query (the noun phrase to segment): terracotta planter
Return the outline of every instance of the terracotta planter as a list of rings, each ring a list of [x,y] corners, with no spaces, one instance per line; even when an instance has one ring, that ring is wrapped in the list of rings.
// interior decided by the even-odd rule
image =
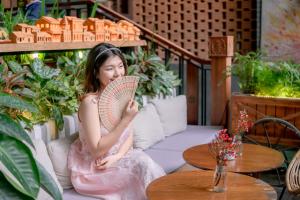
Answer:
[[[288,98],[266,97],[260,97],[248,95],[240,94],[232,94],[231,101],[231,116],[230,125],[232,131],[237,125],[237,121],[239,117],[239,111],[245,109],[253,122],[264,117],[269,116],[280,118],[285,120],[289,122],[295,126],[300,130],[300,98]],[[292,133],[288,131],[283,137],[282,144],[288,144],[295,143],[295,141],[300,143],[299,137]],[[276,140],[275,138],[279,136],[281,131],[283,131],[283,127],[274,126],[269,129],[269,134],[272,139]],[[264,130],[261,127],[261,130],[258,130],[254,133],[250,133],[258,137],[262,136],[264,134]]]

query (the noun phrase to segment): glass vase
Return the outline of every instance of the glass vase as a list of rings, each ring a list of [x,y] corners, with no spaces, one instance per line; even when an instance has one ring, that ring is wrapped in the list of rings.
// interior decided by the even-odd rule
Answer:
[[[227,180],[226,166],[221,164],[217,164],[215,170],[213,180],[213,191],[216,192],[224,192],[226,189],[226,178]]]
[[[243,150],[242,136],[240,135],[235,135],[234,137],[234,141],[236,144],[236,156],[242,156]]]

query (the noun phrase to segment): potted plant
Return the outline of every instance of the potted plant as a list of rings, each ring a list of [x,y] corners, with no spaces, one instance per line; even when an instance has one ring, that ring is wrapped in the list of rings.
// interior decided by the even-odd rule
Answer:
[[[266,116],[271,116],[287,120],[300,129],[300,115],[299,111],[300,107],[300,65],[289,61],[267,61],[262,59],[262,54],[257,52],[251,52],[245,55],[236,54],[233,65],[229,67],[229,72],[238,77],[238,84],[242,93],[233,93],[231,99],[231,128],[235,129],[237,125],[237,120],[239,116],[239,111],[245,109],[251,118],[252,121],[255,121]],[[270,136],[274,138],[279,135],[281,130],[274,128],[271,129]],[[287,134],[284,137],[287,143],[292,142],[293,135]],[[257,132],[258,136],[261,133]]]

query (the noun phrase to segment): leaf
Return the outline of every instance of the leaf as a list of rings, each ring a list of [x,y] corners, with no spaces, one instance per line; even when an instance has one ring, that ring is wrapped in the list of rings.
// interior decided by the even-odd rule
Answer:
[[[0,172],[0,194],[6,194],[4,195],[0,195],[0,200],[11,200],[9,199],[18,200],[33,200],[33,198],[31,198],[25,195],[14,188],[6,179],[4,175]]]
[[[30,89],[26,88],[21,88],[23,89],[18,88],[13,90],[15,93],[20,95],[21,96],[22,96],[32,99],[37,97],[37,94]]]
[[[33,142],[32,141],[28,134],[25,131],[19,124],[11,119],[8,115],[0,113],[0,134],[4,134],[13,137],[22,141],[24,141],[30,145],[34,148]]]
[[[23,70],[22,66],[18,63],[14,61],[8,61],[8,63],[7,63],[9,67],[12,72],[17,73],[23,71]]]
[[[31,62],[31,66],[30,64],[32,70],[39,78],[44,79],[50,79],[54,77],[54,76],[58,76],[59,72],[60,74],[60,69],[54,69],[47,66],[44,66],[44,64],[40,59],[36,58],[35,58],[32,64]]]
[[[5,93],[0,92],[0,106],[2,106],[16,109],[23,110],[21,111],[27,110],[31,112],[38,112],[38,109],[32,104],[18,97],[13,96]]]
[[[146,59],[146,62],[160,62],[163,60],[158,56],[153,54],[149,56],[150,57]]]
[[[59,130],[62,130],[63,128],[64,123],[63,116],[62,112],[60,110],[57,106],[53,106],[52,109],[52,115],[55,121],[55,123]]]
[[[61,192],[59,190],[54,180],[44,167],[39,163],[37,161],[36,165],[37,164],[40,176],[40,180],[42,188],[56,200],[62,200]]]
[[[95,1],[93,5],[92,10],[90,16],[91,17],[95,17],[97,11],[98,5],[97,1]]]
[[[0,160],[4,165],[9,172],[19,181],[17,182],[9,182],[15,187],[20,183],[22,187],[17,187],[16,189],[29,196],[36,198],[39,190],[40,181],[37,167],[35,161],[29,148],[25,144],[14,138],[6,135],[0,134]],[[10,178],[9,181],[15,180]],[[4,175],[8,176],[7,174]],[[5,171],[2,172],[5,173]]]

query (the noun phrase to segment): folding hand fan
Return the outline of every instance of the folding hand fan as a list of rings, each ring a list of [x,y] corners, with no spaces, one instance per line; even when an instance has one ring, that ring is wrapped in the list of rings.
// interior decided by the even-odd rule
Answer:
[[[133,99],[138,85],[139,77],[135,76],[124,76],[111,82],[106,86],[101,95],[99,101],[98,107],[99,111],[100,119],[105,128],[111,131],[120,121],[124,110],[130,100]]]

